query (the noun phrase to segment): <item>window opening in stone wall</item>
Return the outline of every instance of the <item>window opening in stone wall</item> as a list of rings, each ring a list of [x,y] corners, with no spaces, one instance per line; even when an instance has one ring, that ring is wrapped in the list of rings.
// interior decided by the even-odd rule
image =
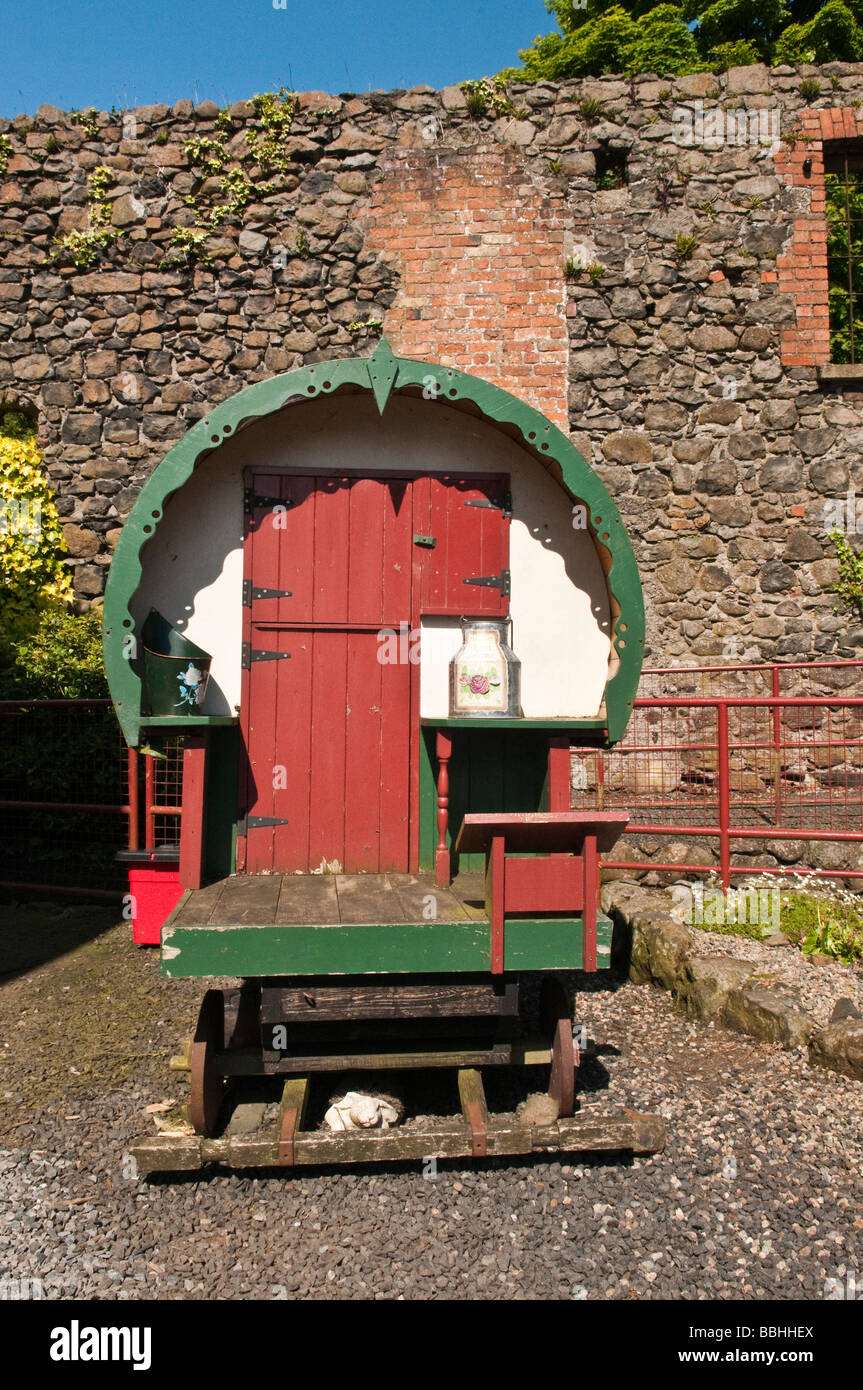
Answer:
[[[828,292],[830,331],[830,362],[855,364],[863,361],[863,141],[824,143],[827,238]]]
[[[606,146],[602,146],[594,151],[596,171],[596,185],[598,190],[607,190],[625,187],[628,183],[627,166],[627,150],[616,149]]]

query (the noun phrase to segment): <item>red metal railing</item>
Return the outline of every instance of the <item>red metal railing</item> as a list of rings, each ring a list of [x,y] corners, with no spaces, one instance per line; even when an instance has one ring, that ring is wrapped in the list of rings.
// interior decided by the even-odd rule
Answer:
[[[850,847],[863,841],[863,697],[828,692],[862,684],[863,662],[856,661],[645,670],[642,687],[689,684],[696,693],[688,695],[640,694],[624,743],[608,753],[581,749],[573,754],[573,805],[578,809],[627,809],[631,816],[626,838],[659,837],[716,841],[716,860],[723,885],[729,886],[732,875],[756,872],[783,874],[800,873],[805,859],[818,859],[823,842],[849,845],[847,855],[830,854],[830,864],[805,863],[806,872],[819,877],[863,879],[862,859]],[[606,860],[608,868],[703,873],[711,864],[692,862],[690,857]],[[728,692],[728,686],[757,686],[771,693],[760,695]],[[818,693],[780,693],[805,684],[818,687]]]

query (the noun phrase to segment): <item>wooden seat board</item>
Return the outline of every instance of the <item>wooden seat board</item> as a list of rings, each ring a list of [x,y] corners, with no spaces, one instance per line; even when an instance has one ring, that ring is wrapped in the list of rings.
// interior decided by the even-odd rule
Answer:
[[[586,835],[596,835],[597,851],[603,853],[612,847],[628,825],[628,814],[624,812],[549,812],[470,814],[465,816],[457,836],[455,848],[458,853],[485,852],[494,836],[505,837],[506,852],[549,853],[573,852],[582,848]]]
[[[242,876],[238,875],[227,879],[215,913],[211,914],[210,925],[229,924],[273,924],[282,884],[282,875],[256,875]]]
[[[172,925],[183,928],[211,926],[285,926],[361,924],[385,924],[444,922],[486,922],[482,874],[461,874],[449,888],[437,887],[432,874],[388,874],[323,875],[307,874],[264,875],[235,875],[198,890],[188,892],[173,915]],[[433,897],[435,913],[431,919],[424,910]]]
[[[454,892],[449,889],[436,887],[428,881],[430,877],[405,874],[392,874],[388,877],[405,914],[404,921],[436,920],[470,920],[470,914]]]
[[[335,881],[331,875],[281,875],[281,887],[274,920],[277,925],[301,924],[311,922],[326,924],[340,922],[339,904]]]

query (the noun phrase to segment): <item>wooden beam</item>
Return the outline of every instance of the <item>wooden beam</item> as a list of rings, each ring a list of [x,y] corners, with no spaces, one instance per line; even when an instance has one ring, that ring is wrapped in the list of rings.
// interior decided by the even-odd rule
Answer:
[[[548,808],[550,812],[570,812],[570,791],[571,773],[570,740],[569,736],[553,735],[549,740],[548,773]]]
[[[488,1133],[489,1117],[481,1074],[476,1068],[461,1068],[458,1073],[458,1087],[463,1114],[471,1136],[472,1157],[485,1157],[488,1152]]]
[[[278,1126],[278,1162],[280,1166],[292,1166],[294,1162],[294,1148],[296,1135],[303,1127],[309,1092],[309,1082],[307,1077],[291,1077],[284,1082],[280,1106]]]
[[[505,878],[506,873],[505,838],[501,835],[492,838],[488,852],[487,865],[487,913],[491,926],[490,944],[491,950],[490,968],[493,975],[502,974],[504,969]]]
[[[487,1151],[490,1156],[536,1152],[581,1152],[602,1151],[647,1154],[661,1151],[667,1138],[663,1118],[624,1110],[611,1115],[590,1111],[546,1126],[532,1127],[497,1116],[490,1116],[487,1129]],[[474,1147],[468,1128],[461,1119],[440,1119],[421,1129],[333,1133],[315,1130],[297,1134],[294,1140],[294,1162],[295,1166],[373,1162],[422,1161],[432,1155],[440,1158],[470,1156]],[[236,1168],[275,1166],[278,1161],[278,1141],[270,1133],[238,1134],[216,1139],[179,1135],[149,1135],[133,1144],[131,1150],[141,1174],[157,1171],[191,1171],[213,1162]]]
[[[182,812],[181,816],[179,878],[182,888],[199,889],[203,885],[206,836],[206,778],[209,731],[204,729],[185,734],[183,761]]]
[[[584,840],[583,857],[584,869],[583,945],[583,970],[595,972],[597,968],[597,909],[599,893],[599,867],[597,847],[597,836],[593,834],[586,834]]]

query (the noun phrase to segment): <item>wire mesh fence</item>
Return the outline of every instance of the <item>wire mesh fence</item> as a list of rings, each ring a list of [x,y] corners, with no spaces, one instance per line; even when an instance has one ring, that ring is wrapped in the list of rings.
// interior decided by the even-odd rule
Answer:
[[[863,700],[859,696],[863,662],[646,670],[625,739],[611,752],[580,750],[573,752],[572,804],[575,809],[626,809],[631,815],[626,840],[614,863],[621,867],[657,869],[671,857],[678,869],[698,869],[716,863],[726,884],[733,873],[810,871],[821,875],[844,869],[843,876],[863,878]]]
[[[126,841],[128,812],[125,746],[110,700],[0,701],[0,844],[2,848],[1,886],[75,893],[116,897],[122,893],[126,875],[113,856]]]

